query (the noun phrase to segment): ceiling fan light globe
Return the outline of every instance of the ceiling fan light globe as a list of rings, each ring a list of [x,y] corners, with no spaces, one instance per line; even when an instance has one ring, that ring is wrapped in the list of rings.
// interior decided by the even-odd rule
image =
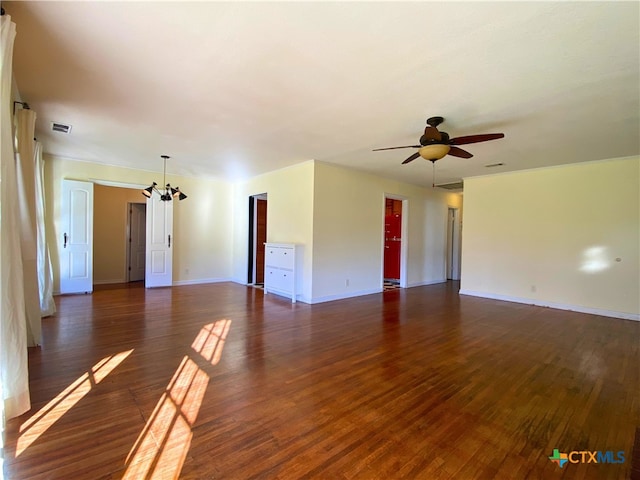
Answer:
[[[442,158],[448,154],[450,150],[450,146],[441,144],[434,144],[430,145],[427,145],[420,148],[419,153],[422,158],[429,160],[437,160]]]

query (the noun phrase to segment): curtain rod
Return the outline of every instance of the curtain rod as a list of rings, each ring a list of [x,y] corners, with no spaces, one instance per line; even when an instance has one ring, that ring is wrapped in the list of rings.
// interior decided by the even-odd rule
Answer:
[[[15,116],[16,108],[16,104],[20,104],[21,105],[23,109],[30,110],[30,107],[28,103],[26,102],[14,101],[13,104],[13,113]]]

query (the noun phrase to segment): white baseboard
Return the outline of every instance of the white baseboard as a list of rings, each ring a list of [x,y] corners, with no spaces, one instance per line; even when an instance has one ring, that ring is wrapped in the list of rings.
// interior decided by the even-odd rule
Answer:
[[[123,278],[118,278],[120,279],[99,280],[94,280],[93,283],[95,285],[117,284],[123,283],[127,283],[127,280]]]
[[[384,290],[381,288],[377,288],[375,289],[361,290],[359,291],[342,294],[329,295],[321,297],[317,297],[309,299],[307,298],[300,298],[300,301],[307,303],[314,304],[327,302],[344,299],[373,294],[380,293]]]
[[[464,289],[460,289],[459,294],[497,300],[533,305],[583,313],[609,317],[629,320],[640,321],[640,314],[628,313],[588,307],[577,305],[566,304],[535,299],[519,297],[515,297],[504,295],[473,291]]]
[[[329,295],[321,297],[317,297],[309,299],[308,297],[298,297],[298,300],[305,303],[314,304],[323,303],[338,300],[345,299],[379,293],[381,293],[385,290],[382,288],[371,289],[363,290],[341,294]],[[447,279],[439,279],[437,280],[432,280],[421,282],[408,283],[407,288],[410,288],[420,286],[433,285],[431,284],[445,283]]]
[[[183,280],[173,281],[172,284],[174,286],[190,285],[203,284],[216,283],[229,282],[233,280],[229,278],[206,278],[204,279]]]
[[[265,294],[265,299],[269,296],[276,296],[282,299],[284,299],[293,304],[291,293],[278,290],[270,289],[265,289],[263,290]],[[297,293],[296,298],[296,302],[303,301],[301,295]],[[251,286],[250,284],[246,286]],[[308,302],[303,302],[306,303]]]
[[[233,281],[229,278],[207,278],[205,279],[181,280],[172,282],[172,286],[191,285],[217,283]],[[117,284],[122,283],[129,283],[124,280],[108,280],[104,281],[94,281],[93,284],[96,285]],[[55,297],[61,295],[60,291],[54,291],[53,294]]]
[[[418,282],[410,283],[407,284],[407,288],[411,288],[414,287],[432,285],[442,283],[446,283],[447,279],[437,279],[435,280],[431,280]]]
[[[296,301],[308,304],[316,304],[351,298],[378,293],[381,293],[385,290],[382,288],[362,290],[347,293],[330,295],[320,297],[310,298],[306,296],[298,294],[296,297]],[[433,280],[408,284],[407,288],[444,283],[446,282],[446,279],[439,279],[437,280]],[[236,282],[244,285],[248,285],[246,283]],[[268,292],[271,293],[278,294],[278,292]]]

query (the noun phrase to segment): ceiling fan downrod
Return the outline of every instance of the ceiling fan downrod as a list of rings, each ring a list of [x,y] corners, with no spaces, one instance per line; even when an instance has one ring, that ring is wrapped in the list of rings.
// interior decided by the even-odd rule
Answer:
[[[435,188],[435,164],[436,160],[434,159],[431,160],[432,164],[432,188]]]

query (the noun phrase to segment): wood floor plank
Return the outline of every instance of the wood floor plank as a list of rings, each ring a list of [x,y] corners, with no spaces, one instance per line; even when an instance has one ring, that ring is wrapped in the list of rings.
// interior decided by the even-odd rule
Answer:
[[[90,295],[56,297],[58,314],[43,321],[43,346],[29,351],[32,410],[6,424],[5,477],[11,479],[120,479],[124,478],[247,479],[329,478],[334,479],[622,479],[631,477],[632,454],[640,420],[640,323],[458,295],[459,284],[453,283],[403,289],[317,305],[295,304],[260,290],[229,283],[155,289],[102,287]],[[556,448],[560,451],[624,451],[626,462],[615,464],[566,464],[562,469],[548,459]]]

